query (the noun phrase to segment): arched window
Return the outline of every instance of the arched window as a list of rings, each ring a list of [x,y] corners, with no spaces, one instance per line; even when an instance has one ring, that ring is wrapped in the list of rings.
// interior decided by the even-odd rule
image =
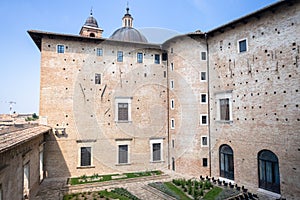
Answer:
[[[222,145],[219,150],[219,154],[220,170],[220,176],[231,180],[234,180],[234,164],[233,155],[233,151],[231,147],[227,145]]]
[[[90,37],[95,37],[95,34],[94,33],[90,33]]]
[[[276,155],[272,152],[268,150],[263,150],[258,153],[258,166],[259,176],[259,188],[261,188],[270,191],[280,194],[280,183],[279,166],[278,159]]]

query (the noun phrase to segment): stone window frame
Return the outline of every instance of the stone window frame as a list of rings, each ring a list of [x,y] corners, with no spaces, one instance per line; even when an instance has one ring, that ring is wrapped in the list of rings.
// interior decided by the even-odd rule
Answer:
[[[201,59],[202,61],[206,61],[207,59],[207,52],[205,51],[203,51],[199,54],[201,55]]]
[[[238,53],[243,53],[248,51],[248,39],[247,38],[243,38],[237,41],[237,47]],[[246,49],[243,51],[241,51],[240,46],[241,41],[242,42],[245,41],[246,45]]]
[[[155,54],[154,57],[154,63],[156,64],[160,64],[160,54]]]
[[[56,48],[56,52],[59,54],[64,54],[65,52],[65,45],[61,44],[57,44]]]
[[[138,52],[137,55],[137,63],[143,63],[143,53],[142,52]]]
[[[200,104],[207,104],[208,100],[208,96],[207,93],[200,93]],[[205,102],[202,101],[202,95],[205,95]]]
[[[132,108],[132,99],[134,98],[130,97],[116,97],[115,100],[115,122],[118,123],[128,123],[132,122],[132,118],[131,114]],[[120,103],[127,103],[128,105],[128,120],[119,120],[118,111],[119,109],[118,104]]]
[[[202,136],[201,137],[201,147],[208,147],[209,145],[209,139],[208,135],[204,135]],[[207,138],[206,139],[207,144],[203,144],[203,138]]]
[[[150,138],[150,142],[149,140],[150,146],[150,155],[151,153],[150,162],[153,163],[159,163],[164,162],[163,153],[163,142],[164,138]],[[160,160],[153,160],[153,144],[160,144]]]
[[[230,90],[231,91],[226,91],[217,93],[215,94],[216,104],[216,121],[222,123],[232,123],[233,121],[233,111],[232,113],[233,108],[232,103],[233,103],[232,98],[232,91]],[[228,99],[229,101],[229,120],[221,120],[221,113],[220,100],[223,99]]]
[[[170,89],[173,90],[174,88],[174,80],[170,80]]]
[[[171,118],[170,123],[170,127],[171,129],[175,129],[175,119],[173,118]]]
[[[131,140],[133,139],[116,139],[117,151],[116,163],[118,163],[115,165],[130,165],[131,163],[131,158],[130,154],[131,150]],[[119,146],[121,146],[122,145],[127,145],[128,149],[127,150],[127,163],[120,163],[119,160]]]
[[[117,51],[117,62],[123,62],[123,51]]]
[[[170,101],[170,106],[171,110],[174,110],[175,108],[175,101],[176,100],[172,99]]]
[[[172,61],[170,64],[170,71],[174,71],[174,63]]]
[[[205,126],[209,125],[208,124],[208,114],[201,114],[200,117],[200,125]],[[206,123],[203,123],[202,117],[206,117]]]
[[[39,177],[40,183],[42,182],[45,177],[44,176],[44,170],[45,172],[44,163],[44,157],[45,159],[44,152],[44,143],[42,143],[41,145],[40,143],[39,150]]]
[[[200,74],[200,82],[207,82],[207,72],[205,71],[201,71]],[[203,81],[202,78],[202,73],[205,73],[205,79]]]
[[[92,142],[86,141],[81,141],[76,143],[78,143],[78,156],[77,169],[92,168],[94,168],[95,167],[93,161],[93,146]],[[81,148],[85,148],[83,147],[90,148],[90,152],[91,156],[90,165],[86,166],[81,166]]]
[[[103,56],[103,49],[101,48],[97,48],[96,51],[96,55],[99,56]]]
[[[96,85],[101,84],[101,80],[102,78],[101,73],[95,73],[95,83]]]

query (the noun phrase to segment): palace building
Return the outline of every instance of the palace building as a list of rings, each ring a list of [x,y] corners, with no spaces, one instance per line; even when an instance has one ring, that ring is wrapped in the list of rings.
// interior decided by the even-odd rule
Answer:
[[[48,178],[88,175],[151,170],[169,170],[198,177],[200,175],[214,177],[225,181],[244,186],[255,192],[260,192],[280,198],[297,199],[300,195],[300,114],[299,110],[300,94],[299,56],[300,52],[300,1],[281,1],[228,23],[205,33],[198,31],[176,36],[160,44],[149,43],[146,37],[133,26],[133,19],[128,8],[122,20],[122,27],[118,29],[108,38],[101,37],[103,30],[91,13],[80,30],[79,35],[55,33],[32,30],[28,32],[41,53],[40,108],[41,124],[52,127],[52,132],[46,136],[44,147],[44,168]]]

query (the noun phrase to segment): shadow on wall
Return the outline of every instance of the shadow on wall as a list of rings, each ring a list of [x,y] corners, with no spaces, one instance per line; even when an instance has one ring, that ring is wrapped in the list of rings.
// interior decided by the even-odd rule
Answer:
[[[66,178],[70,177],[70,172],[67,165],[62,152],[61,148],[58,143],[55,137],[55,133],[51,131],[50,133],[46,135],[45,139],[46,143],[45,144],[45,164],[46,178],[59,178],[66,177]]]

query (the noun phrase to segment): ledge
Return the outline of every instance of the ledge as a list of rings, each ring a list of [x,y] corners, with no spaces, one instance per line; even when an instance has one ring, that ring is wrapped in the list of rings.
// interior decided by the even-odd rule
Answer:
[[[95,168],[95,166],[79,166],[75,168],[79,169],[84,169]]]

